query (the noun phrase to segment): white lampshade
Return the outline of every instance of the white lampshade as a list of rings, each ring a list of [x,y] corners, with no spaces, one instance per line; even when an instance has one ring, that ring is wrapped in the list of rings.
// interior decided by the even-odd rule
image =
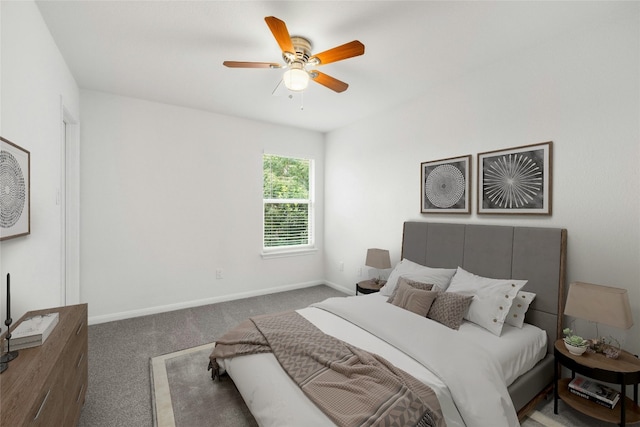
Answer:
[[[627,290],[618,288],[586,283],[576,282],[570,284],[570,286],[564,311],[564,314],[578,318],[604,324],[623,329],[629,329],[633,324],[633,320]]]
[[[295,62],[291,64],[289,69],[284,73],[283,77],[283,81],[285,85],[289,90],[294,91],[302,91],[307,88],[310,78],[308,72],[304,68],[302,64]]]
[[[371,267],[378,269],[386,269],[391,268],[390,257],[389,251],[387,250],[375,248],[367,249],[367,254],[366,258],[365,265]]]

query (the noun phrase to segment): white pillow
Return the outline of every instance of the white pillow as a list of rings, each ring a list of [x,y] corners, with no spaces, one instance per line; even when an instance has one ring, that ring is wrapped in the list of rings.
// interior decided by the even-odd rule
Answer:
[[[505,319],[505,323],[522,329],[524,323],[525,315],[530,305],[537,295],[534,293],[523,291],[519,291],[516,297],[511,306],[508,314]]]
[[[446,292],[456,292],[468,295],[473,295],[472,301],[464,318],[481,326],[496,335],[500,337],[503,325],[516,295],[528,280],[498,279],[481,277],[466,271],[459,266]]]
[[[437,286],[442,290],[446,290],[456,270],[454,269],[432,268],[421,265],[406,259],[404,259],[397,264],[391,273],[386,283],[381,289],[380,294],[386,296],[390,296],[393,292],[397,285],[397,282],[400,276],[405,276],[414,280],[432,284]]]

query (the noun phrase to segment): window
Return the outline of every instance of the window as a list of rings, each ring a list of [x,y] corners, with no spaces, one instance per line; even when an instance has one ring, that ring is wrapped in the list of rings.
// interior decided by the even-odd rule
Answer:
[[[313,228],[313,160],[263,154],[263,224],[264,228],[263,241],[263,249],[264,253],[294,251],[313,248],[314,241]]]

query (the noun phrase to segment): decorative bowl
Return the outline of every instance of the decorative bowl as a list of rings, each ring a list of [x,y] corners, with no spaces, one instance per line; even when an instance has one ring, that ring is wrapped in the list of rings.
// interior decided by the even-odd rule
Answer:
[[[564,343],[568,351],[572,354],[578,356],[582,355],[585,351],[586,351],[587,347],[586,345],[580,346],[576,346],[569,344],[565,341]]]

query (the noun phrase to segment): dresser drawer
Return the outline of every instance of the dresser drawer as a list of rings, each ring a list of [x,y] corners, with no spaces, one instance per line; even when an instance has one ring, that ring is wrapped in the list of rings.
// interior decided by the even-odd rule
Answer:
[[[64,415],[64,426],[73,426],[77,425],[80,415],[81,409],[84,403],[88,382],[88,338],[86,309],[83,314],[76,321],[70,331],[70,336],[63,353],[64,385],[65,400]]]
[[[86,363],[88,342],[87,325],[86,323],[87,319],[86,314],[76,320],[70,330],[70,336],[64,350],[64,356],[65,370],[68,376],[78,368],[79,364]]]
[[[52,372],[42,388],[39,392],[30,410],[27,414],[27,418],[24,421],[24,425],[35,426],[62,426],[64,418],[64,395],[61,383],[62,371],[57,369]]]
[[[65,381],[75,381],[75,379],[83,367],[87,365],[88,351],[88,342],[86,321],[83,317],[73,329],[74,332],[68,342],[63,354],[65,377]]]
[[[81,410],[84,404],[88,383],[88,368],[85,362],[79,369],[76,375],[71,379],[74,381],[68,381],[72,384],[65,389],[65,394],[67,400],[64,413],[65,426],[76,426],[80,417]]]

